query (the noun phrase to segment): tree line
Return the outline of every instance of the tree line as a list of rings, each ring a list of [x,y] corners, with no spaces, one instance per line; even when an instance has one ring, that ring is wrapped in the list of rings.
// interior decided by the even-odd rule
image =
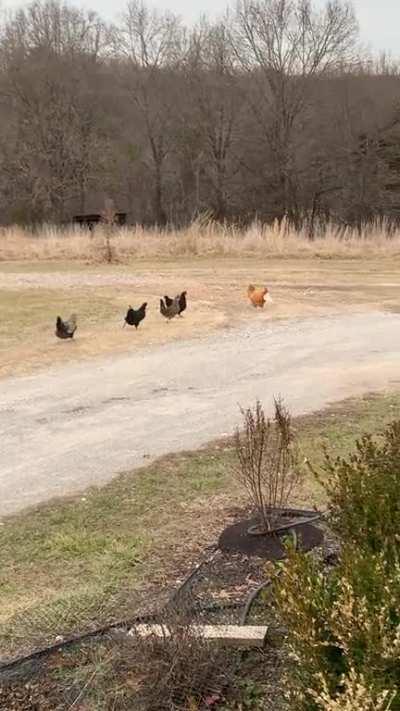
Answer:
[[[318,11],[309,0],[242,0],[216,22],[205,18],[189,29],[173,14],[150,9],[139,0],[129,0],[125,10],[114,23],[107,23],[96,14],[57,0],[40,0],[3,16],[0,31],[0,223],[67,223],[74,214],[100,210],[104,202],[111,199],[118,210],[126,210],[132,223],[181,226],[204,214],[216,220],[246,224],[254,218],[268,222],[285,218],[297,228],[306,225],[311,238],[317,226],[329,222],[362,229],[366,222],[384,219],[394,225],[400,217],[400,73],[397,63],[384,56],[371,60],[359,45],[357,20],[350,3],[332,0]]]

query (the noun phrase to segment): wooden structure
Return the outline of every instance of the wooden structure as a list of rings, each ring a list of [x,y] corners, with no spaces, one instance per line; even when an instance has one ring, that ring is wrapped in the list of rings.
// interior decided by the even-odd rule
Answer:
[[[73,223],[80,225],[91,230],[95,227],[94,226],[103,222],[103,218],[101,214],[91,213],[93,214],[73,215]],[[116,212],[115,215],[115,224],[121,226],[126,224],[127,218],[127,213],[123,212]]]
[[[257,647],[259,648],[264,646],[268,630],[268,626],[234,625],[192,625],[190,629],[196,634],[205,640],[212,642],[219,642],[231,646],[244,648]],[[131,628],[128,634],[131,636],[139,635],[141,637],[146,637],[155,636],[161,638],[165,638],[169,637],[171,633],[167,625],[157,624],[138,624]]]

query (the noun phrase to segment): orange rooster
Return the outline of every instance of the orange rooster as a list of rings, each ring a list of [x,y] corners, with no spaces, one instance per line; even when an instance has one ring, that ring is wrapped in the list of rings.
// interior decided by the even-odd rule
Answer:
[[[251,283],[248,287],[247,292],[248,297],[252,304],[255,308],[259,307],[263,309],[265,301],[265,296],[269,293],[266,287],[261,288],[257,288],[253,285]]]

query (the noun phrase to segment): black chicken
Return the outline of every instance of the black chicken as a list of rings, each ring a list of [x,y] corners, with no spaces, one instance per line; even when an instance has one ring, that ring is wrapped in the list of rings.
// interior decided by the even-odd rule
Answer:
[[[73,338],[75,332],[77,328],[77,316],[73,313],[69,319],[70,320],[65,321],[59,316],[57,317],[56,324],[56,329],[55,334],[58,338],[63,339]]]
[[[180,315],[186,310],[187,306],[187,298],[186,300],[187,291],[182,291],[179,298],[179,315]]]
[[[187,306],[187,298],[186,300],[187,291],[184,291],[179,295],[173,299],[168,296],[164,296],[165,303],[168,309],[177,299],[178,301],[179,308],[178,313],[179,317],[183,311],[186,310]]]
[[[140,323],[146,316],[146,312],[147,302],[144,302],[139,309],[133,309],[130,305],[124,320],[123,328],[127,324],[133,326],[137,329]]]
[[[164,303],[164,299],[160,299],[160,312],[168,321],[178,315],[179,309],[179,298],[178,296],[173,299],[169,299],[168,304]]]

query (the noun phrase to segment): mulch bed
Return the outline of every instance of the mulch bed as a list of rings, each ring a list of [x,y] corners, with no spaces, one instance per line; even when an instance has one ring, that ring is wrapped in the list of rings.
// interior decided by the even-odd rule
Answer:
[[[269,535],[265,536],[257,535],[249,535],[248,530],[250,526],[257,524],[257,519],[246,519],[238,522],[226,528],[222,533],[219,539],[219,546],[222,551],[229,552],[240,553],[249,556],[256,556],[268,560],[279,560],[285,557],[285,553],[284,538],[288,536],[288,531],[285,531],[283,535]],[[297,544],[300,550],[304,551],[308,551],[317,546],[321,545],[323,538],[323,533],[321,529],[311,524],[305,523],[296,527],[297,540]]]

